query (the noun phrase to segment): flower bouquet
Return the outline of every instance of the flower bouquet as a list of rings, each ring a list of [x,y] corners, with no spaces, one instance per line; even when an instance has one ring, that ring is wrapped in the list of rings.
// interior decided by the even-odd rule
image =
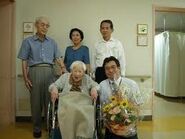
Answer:
[[[109,130],[111,132],[117,135],[126,137],[131,136],[136,133],[136,124],[138,120],[138,106],[132,101],[128,99],[127,98],[125,91],[127,91],[127,89],[119,89],[108,99],[110,99],[109,102],[103,105],[103,114],[105,125]]]

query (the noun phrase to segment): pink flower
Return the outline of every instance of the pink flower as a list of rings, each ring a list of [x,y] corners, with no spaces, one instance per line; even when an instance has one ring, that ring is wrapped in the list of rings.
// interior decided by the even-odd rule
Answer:
[[[116,107],[110,110],[109,113],[110,114],[117,114],[121,112],[121,108],[120,110],[119,106],[116,106]]]

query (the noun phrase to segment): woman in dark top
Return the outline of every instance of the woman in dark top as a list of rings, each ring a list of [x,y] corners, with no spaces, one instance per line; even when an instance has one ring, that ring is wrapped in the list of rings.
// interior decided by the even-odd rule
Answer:
[[[90,72],[90,63],[89,52],[89,48],[87,46],[81,45],[81,43],[84,37],[83,33],[80,29],[76,28],[72,28],[70,32],[69,37],[71,40],[73,44],[72,46],[68,46],[65,51],[64,63],[68,72],[70,71],[70,67],[73,62],[77,60],[84,62],[86,65],[87,70],[87,74],[91,73]]]

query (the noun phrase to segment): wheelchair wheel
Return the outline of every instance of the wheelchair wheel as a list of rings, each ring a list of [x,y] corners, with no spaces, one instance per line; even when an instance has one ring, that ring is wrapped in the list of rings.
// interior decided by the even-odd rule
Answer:
[[[58,106],[58,99],[57,101],[56,99],[55,104],[49,103],[48,107],[47,122],[48,133],[49,139],[62,139],[60,131],[58,124],[57,112]]]
[[[52,110],[51,103],[48,104],[47,118],[47,128],[48,134],[50,134],[52,125]]]
[[[96,117],[95,115],[96,119],[95,118],[96,122],[96,125],[95,130],[96,128],[96,133],[97,139],[103,139],[104,137],[104,135],[102,131],[103,131],[103,121],[101,113],[101,109],[100,98],[99,95],[96,102]],[[95,135],[94,136],[95,138]]]

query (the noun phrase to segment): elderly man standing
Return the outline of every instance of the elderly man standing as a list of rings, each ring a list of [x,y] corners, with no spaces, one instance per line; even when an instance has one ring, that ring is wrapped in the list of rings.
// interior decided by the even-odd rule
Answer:
[[[18,56],[18,58],[22,60],[22,70],[25,83],[26,86],[30,93],[31,110],[33,123],[33,134],[34,138],[40,138],[42,134],[41,133],[42,110],[44,106],[45,115],[46,117],[47,111],[47,107],[49,100],[49,96],[48,87],[51,83],[53,78],[53,66],[54,62],[55,62],[59,63],[63,71],[65,67],[64,68],[63,59],[60,59],[61,56],[57,45],[55,41],[46,35],[49,27],[49,22],[46,17],[39,17],[37,18],[36,19],[35,26],[37,30],[36,34],[23,40]]]

